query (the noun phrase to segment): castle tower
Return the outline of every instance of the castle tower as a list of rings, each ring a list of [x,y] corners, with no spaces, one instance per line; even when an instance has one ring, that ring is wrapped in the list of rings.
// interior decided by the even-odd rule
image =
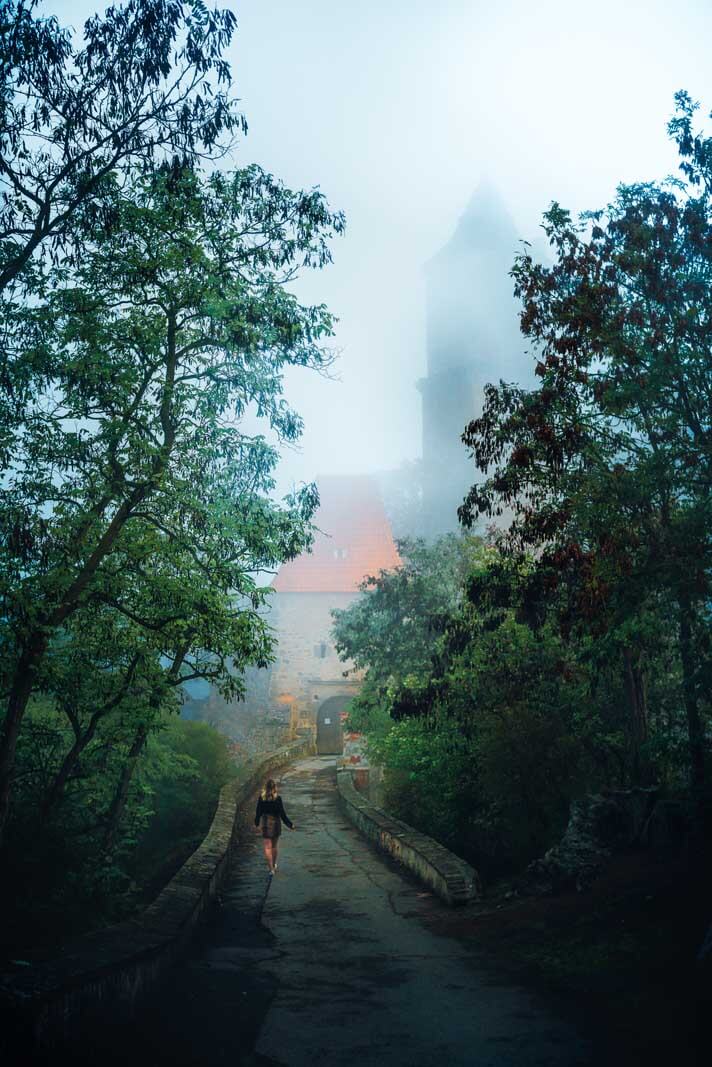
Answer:
[[[417,384],[422,395],[424,528],[430,538],[458,528],[457,509],[477,474],[460,437],[465,427],[481,410],[484,385],[500,380],[521,380],[523,374],[522,341],[518,321],[518,305],[512,294],[513,283],[509,275],[519,244],[516,229],[496,191],[484,182],[473,196],[449,243],[426,264],[427,338],[427,376]]]

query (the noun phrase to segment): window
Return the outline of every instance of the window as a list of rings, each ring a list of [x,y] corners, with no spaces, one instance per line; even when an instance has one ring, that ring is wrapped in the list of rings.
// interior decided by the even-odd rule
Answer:
[[[318,658],[326,658],[328,651],[328,646],[325,642],[321,642],[314,646],[314,655]]]
[[[345,548],[335,548],[333,551],[333,555],[335,559],[346,559],[348,555],[348,550]]]

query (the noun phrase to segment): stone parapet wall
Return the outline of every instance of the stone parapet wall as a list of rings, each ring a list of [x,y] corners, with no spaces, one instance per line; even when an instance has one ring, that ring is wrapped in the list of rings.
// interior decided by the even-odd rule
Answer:
[[[372,804],[354,785],[352,771],[345,767],[337,770],[337,781],[340,798],[351,821],[382,851],[390,855],[410,870],[449,905],[462,904],[477,899],[480,893],[480,879],[475,869],[428,836],[421,833]]]
[[[77,1026],[79,1017],[101,1018],[102,1014],[132,1007],[137,996],[152,983],[183,949],[195,926],[216,895],[222,883],[235,837],[238,814],[266,777],[298,757],[313,753],[313,742],[308,738],[296,741],[245,765],[240,775],[222,789],[211,827],[203,842],[142,914],[101,931],[94,931],[65,946],[51,959],[33,952],[15,970],[0,973],[0,1058],[22,1046],[29,1052],[33,1045],[52,1045]]]

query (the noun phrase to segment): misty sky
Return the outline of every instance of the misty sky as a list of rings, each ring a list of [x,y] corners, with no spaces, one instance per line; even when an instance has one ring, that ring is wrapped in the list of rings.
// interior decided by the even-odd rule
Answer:
[[[318,473],[357,472],[391,468],[420,454],[420,398],[414,382],[425,373],[423,264],[446,242],[481,177],[488,176],[505,200],[522,238],[536,239],[542,212],[553,198],[575,211],[604,206],[618,182],[660,178],[676,169],[676,156],[664,132],[677,88],[686,88],[707,113],[712,109],[712,5],[702,0],[601,0],[597,2],[502,0],[495,4],[471,0],[243,0],[233,4],[239,28],[232,52],[235,88],[251,128],[235,162],[258,162],[293,186],[319,188],[347,215],[348,233],[334,244],[335,264],[299,287],[303,298],[326,303],[340,319],[336,343],[343,350],[333,382],[305,371],[289,375],[286,394],[307,422],[300,452],[286,456],[280,481],[309,480]],[[103,4],[55,0],[41,6],[76,26]]]

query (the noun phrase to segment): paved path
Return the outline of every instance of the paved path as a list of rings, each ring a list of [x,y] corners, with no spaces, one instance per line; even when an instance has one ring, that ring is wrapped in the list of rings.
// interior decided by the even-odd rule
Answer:
[[[570,1026],[555,1018],[527,992],[498,982],[487,972],[472,945],[448,934],[443,904],[371,848],[343,814],[337,799],[333,759],[322,757],[298,761],[280,779],[286,810],[299,829],[283,833],[279,870],[266,900],[261,925],[256,921],[267,880],[259,837],[251,835],[236,856],[222,903],[197,937],[190,959],[176,967],[156,991],[145,998],[130,1037],[131,1056],[116,1056],[129,1067],[236,1067],[252,1065],[291,1067],[435,1067],[535,1067],[574,1067],[593,1063],[591,1051]],[[106,1063],[106,1047],[93,1050],[94,1063]]]

